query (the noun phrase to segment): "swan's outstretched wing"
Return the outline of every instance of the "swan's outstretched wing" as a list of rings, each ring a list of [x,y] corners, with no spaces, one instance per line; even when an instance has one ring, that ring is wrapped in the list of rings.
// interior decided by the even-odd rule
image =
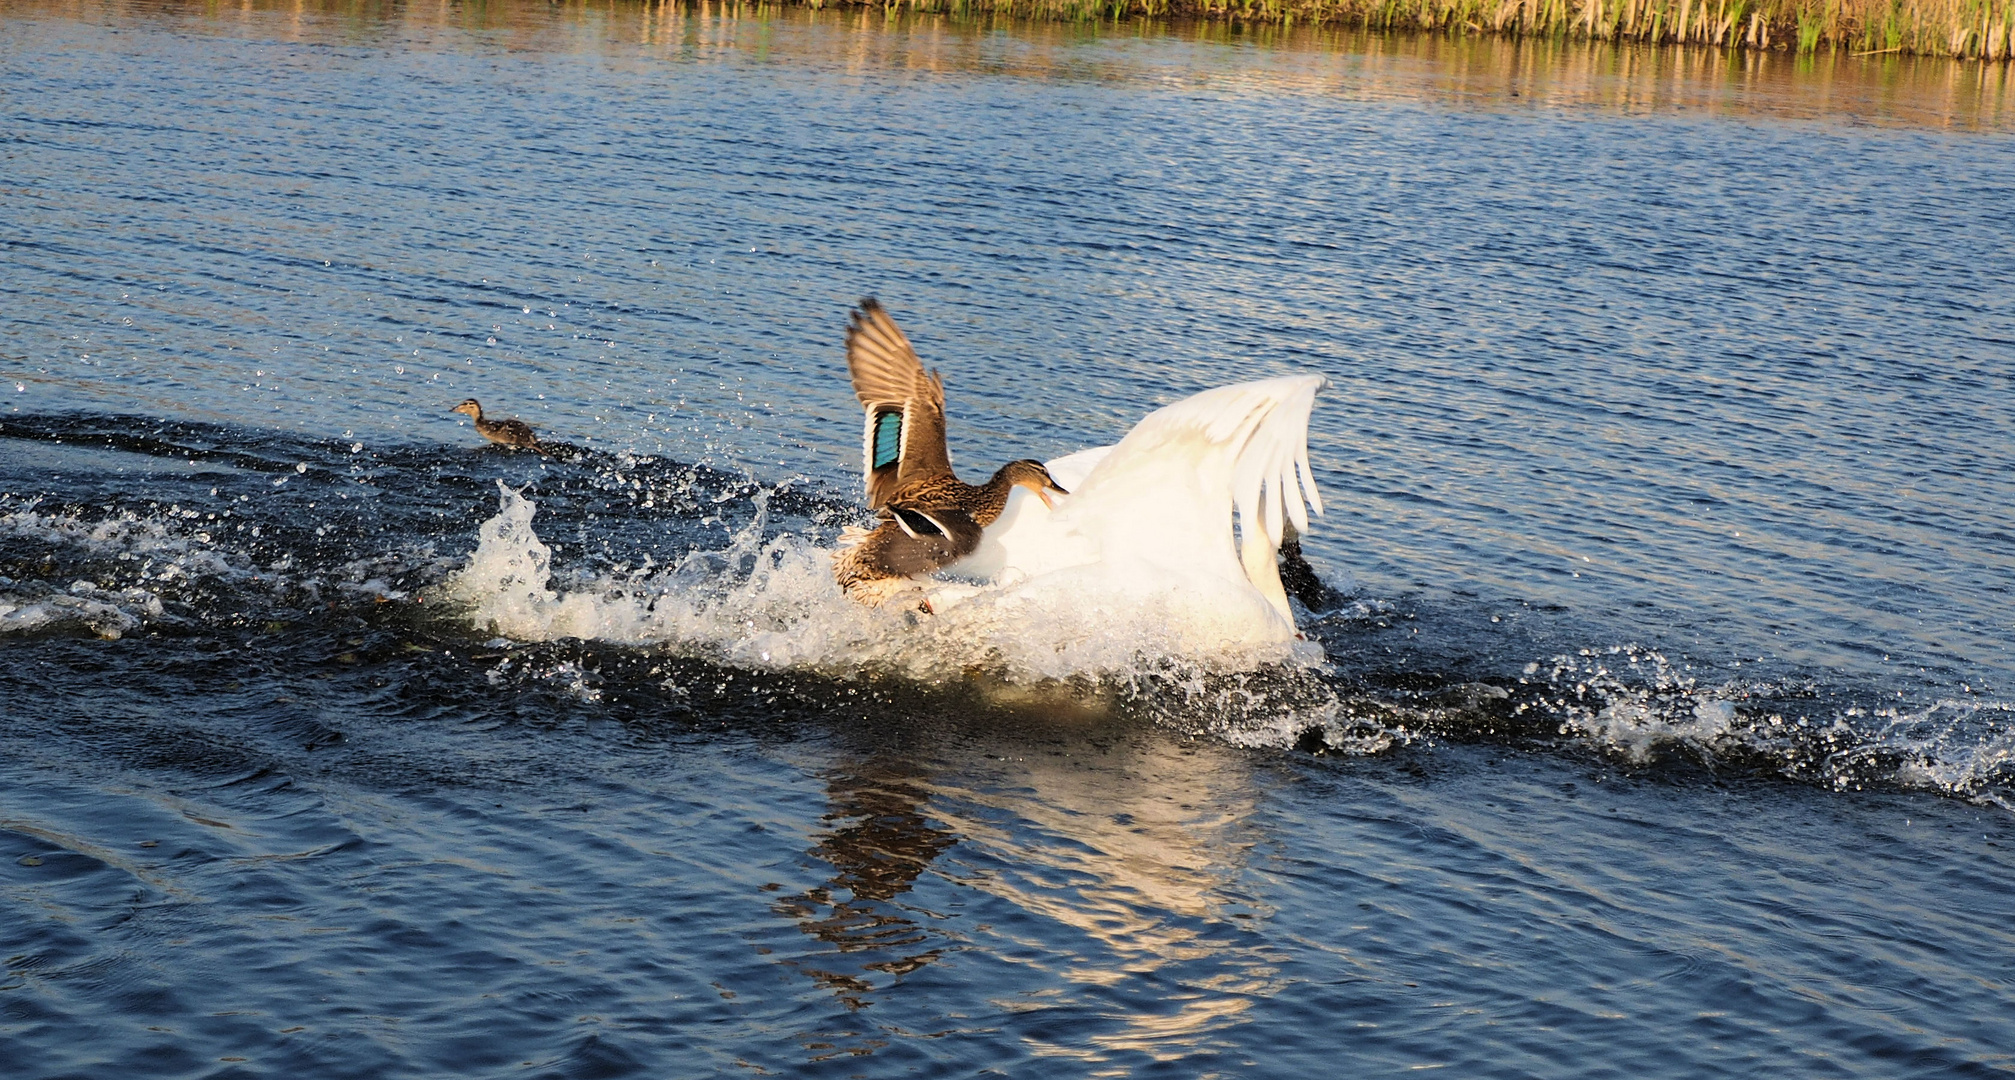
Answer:
[[[1300,376],[1240,384],[1208,390],[1149,414],[1095,468],[1084,484],[1085,510],[1096,508],[1108,553],[1119,538],[1159,562],[1182,560],[1202,568],[1219,565],[1215,557],[1231,549],[1231,510],[1237,512],[1238,562],[1244,574],[1284,616],[1289,613],[1274,561],[1287,520],[1306,533],[1309,508],[1320,514],[1321,505],[1307,460],[1307,426],[1315,394],[1327,381],[1319,376]],[[1184,542],[1174,543],[1165,531],[1159,545],[1151,542],[1155,532],[1139,523],[1157,518],[1183,530]],[[1195,481],[1183,485],[1173,473],[1184,462],[1193,462]],[[1185,502],[1170,498],[1177,491],[1187,492]]]
[[[951,472],[946,442],[942,380],[934,373],[926,373],[905,335],[878,302],[869,297],[854,311],[847,335],[847,357],[852,384],[865,412],[864,453],[864,480],[869,508],[881,508],[895,490],[916,477]]]
[[[1322,513],[1306,451],[1308,421],[1316,392],[1327,383],[1320,375],[1273,379],[1212,389],[1149,414],[1117,445],[1051,462],[1052,472],[1072,490],[1053,515],[1033,500],[1011,499],[1008,511],[988,531],[976,553],[952,569],[977,576],[996,577],[1012,569],[1030,578],[1072,567],[1099,565],[1102,577],[1119,582],[1137,568],[1152,568],[1154,580],[1214,580],[1243,589],[1248,583],[1292,629],[1292,618],[1275,560],[1286,521],[1306,532],[1309,509]],[[1080,485],[1060,479],[1089,465]]]

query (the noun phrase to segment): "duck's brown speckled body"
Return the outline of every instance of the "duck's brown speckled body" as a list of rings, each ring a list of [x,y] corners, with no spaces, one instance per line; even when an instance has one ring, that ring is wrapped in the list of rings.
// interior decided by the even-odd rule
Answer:
[[[942,381],[935,372],[926,373],[906,337],[874,299],[866,299],[855,312],[846,338],[851,382],[865,411],[864,478],[869,504],[883,519],[875,529],[847,529],[834,562],[835,578],[848,596],[866,603],[880,603],[915,587],[914,580],[969,554],[978,546],[982,530],[999,518],[1014,487],[1026,487],[1049,503],[1053,494],[1066,494],[1039,461],[1019,460],[1004,465],[986,484],[975,486],[960,481],[951,468],[946,442]]]
[[[476,431],[490,441],[507,447],[530,449],[544,454],[545,450],[539,443],[532,428],[522,421],[514,418],[498,419],[489,419],[484,416],[481,405],[474,399],[468,399],[450,411],[471,415]]]

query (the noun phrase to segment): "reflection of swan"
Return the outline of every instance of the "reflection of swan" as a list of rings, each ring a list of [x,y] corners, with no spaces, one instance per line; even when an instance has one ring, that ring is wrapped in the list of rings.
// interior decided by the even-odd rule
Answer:
[[[961,729],[954,745],[923,752],[844,754],[826,767],[826,805],[804,864],[819,883],[788,894],[778,884],[769,910],[793,922],[808,940],[791,943],[770,936],[761,952],[855,1011],[959,986],[943,1002],[920,1005],[939,1028],[971,1032],[970,998],[990,1001],[986,1030],[1023,1043],[1034,1061],[1064,1052],[1117,1073],[1140,1055],[1167,1062],[1193,1062],[1285,985],[1263,936],[1232,931],[1267,917],[1241,883],[1253,851],[1269,841],[1256,809],[1262,786],[1247,755],[1157,731],[1103,727],[1088,741],[1069,735],[1070,754],[1054,753],[1064,729],[1040,725],[1033,740],[993,725],[999,718]],[[881,1026],[834,1019],[817,1029],[810,1064],[870,1055],[887,1046]],[[930,740],[941,720],[932,711],[904,738]],[[1058,964],[1027,957],[1030,940],[1040,940]],[[858,734],[881,744],[891,732],[879,722]],[[1061,1029],[1045,1016],[1090,1016]],[[1003,978],[992,982],[985,973],[1003,964]]]
[[[1048,463],[1050,474],[1073,493],[1049,505],[1013,492],[1001,516],[983,534],[976,551],[947,569],[954,574],[1005,585],[1009,596],[1154,611],[1179,620],[1193,645],[1276,642],[1295,636],[1291,612],[1276,563],[1283,539],[1307,528],[1307,509],[1322,510],[1307,458],[1307,427],[1315,393],[1327,383],[1320,376],[1298,376],[1233,385],[1206,391],[1147,415],[1118,445],[1083,451]],[[941,607],[966,595],[956,592],[936,601]]]
[[[996,752],[977,776],[946,770],[929,778],[929,813],[963,842],[943,857],[948,877],[1055,925],[1044,939],[1062,942],[1073,962],[1058,967],[1063,986],[1024,990],[1019,1003],[1003,994],[1003,1004],[1061,1008],[1077,997],[1117,1027],[1088,1034],[1097,1061],[1115,1053],[1144,1053],[1165,1061],[1191,1055],[1246,1019],[1247,1011],[1284,987],[1275,961],[1252,938],[1225,930],[1258,913],[1239,881],[1254,848],[1268,839],[1254,816],[1262,786],[1247,757],[1156,732],[1122,740],[1095,753],[1049,754]],[[1044,1030],[1025,1034],[1042,1051],[1063,1051]],[[1130,995],[1122,988],[1164,988]]]

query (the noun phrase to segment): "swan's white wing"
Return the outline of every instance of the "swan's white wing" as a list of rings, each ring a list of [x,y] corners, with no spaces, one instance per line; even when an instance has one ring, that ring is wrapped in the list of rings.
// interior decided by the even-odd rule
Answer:
[[[1292,618],[1274,561],[1287,519],[1306,531],[1308,506],[1321,509],[1306,462],[1307,425],[1315,394],[1327,381],[1316,375],[1239,384],[1205,391],[1150,414],[1091,472],[1082,486],[1083,498],[1066,501],[1061,512],[1083,532],[1094,531],[1102,538],[1102,558],[1120,556],[1163,567],[1232,581],[1243,577],[1291,626]],[[1235,544],[1232,512],[1236,511],[1238,536]]]
[[[1192,581],[1220,597],[1242,590],[1264,601],[1291,632],[1292,618],[1274,560],[1287,520],[1306,530],[1308,508],[1322,511],[1307,461],[1307,425],[1315,394],[1327,381],[1317,375],[1245,383],[1206,391],[1148,415],[1118,445],[1081,452],[1048,464],[1053,476],[1071,492],[1054,513],[1017,490],[1002,518],[987,530],[978,551],[950,569],[974,577],[1034,579],[1076,567],[1098,567],[1098,577],[1126,589],[1148,581]]]

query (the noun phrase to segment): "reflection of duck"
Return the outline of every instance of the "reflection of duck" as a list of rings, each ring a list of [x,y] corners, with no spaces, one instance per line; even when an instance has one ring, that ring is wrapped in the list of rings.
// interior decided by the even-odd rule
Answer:
[[[515,418],[489,419],[484,416],[482,408],[475,399],[468,399],[450,411],[471,415],[476,430],[489,441],[512,448],[526,448],[545,453],[544,448],[539,443],[532,428],[524,422]]]
[[[943,946],[923,948],[936,937],[908,915],[897,901],[940,854],[957,843],[957,837],[931,821],[924,810],[929,796],[922,776],[894,761],[871,759],[842,766],[829,777],[827,822],[831,828],[808,853],[815,859],[830,865],[833,873],[825,884],[777,901],[772,909],[799,922],[800,929],[833,947],[830,953],[784,960],[833,992],[852,1009],[868,1005],[874,972],[900,977],[939,959]]]
[[[1042,464],[1031,460],[1010,461],[982,486],[967,485],[954,475],[947,451],[942,380],[934,372],[927,374],[905,335],[875,300],[866,298],[853,315],[846,339],[851,382],[865,411],[864,478],[870,508],[880,511],[881,524],[873,530],[848,529],[834,560],[834,576],[849,597],[878,604],[914,586],[911,580],[974,552],[983,530],[997,520],[1017,486],[1032,491],[1048,505],[1052,493],[1065,494]]]
[[[1068,611],[1151,611],[1193,646],[1279,642],[1297,636],[1277,561],[1286,542],[1292,579],[1313,578],[1299,556],[1298,536],[1321,506],[1307,457],[1307,428],[1315,394],[1327,383],[1321,376],[1294,376],[1220,387],[1169,405],[1144,417],[1118,445],[1089,449],[1048,463],[1049,474],[1075,492],[1057,503],[1013,497],[968,557],[946,568],[955,574],[1005,586],[1004,598],[1053,603]],[[950,588],[935,598],[941,609],[963,597]]]

